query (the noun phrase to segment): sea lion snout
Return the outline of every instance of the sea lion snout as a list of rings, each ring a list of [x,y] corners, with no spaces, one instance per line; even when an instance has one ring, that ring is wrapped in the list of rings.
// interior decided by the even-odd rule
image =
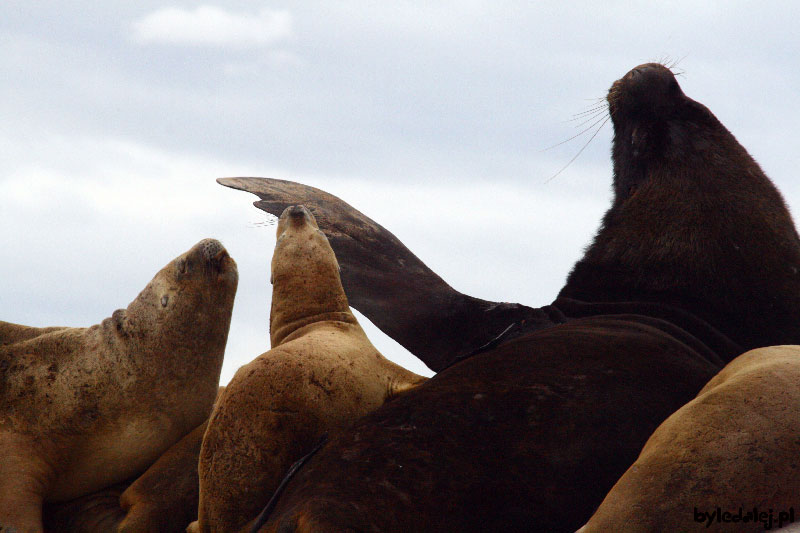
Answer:
[[[636,113],[658,114],[663,112],[665,108],[674,105],[677,100],[681,99],[684,95],[671,70],[663,65],[656,63],[647,63],[634,68],[612,85],[607,97],[612,117],[621,111]]]
[[[276,235],[279,238],[290,228],[298,230],[308,227],[318,230],[319,227],[312,213],[304,205],[294,205],[286,208],[280,215],[277,227]]]
[[[196,245],[201,251],[203,257],[207,260],[215,259],[223,253],[227,254],[227,252],[223,245],[216,239],[209,238],[201,241]]]
[[[305,206],[301,205],[288,206],[281,215],[280,219],[290,221],[293,226],[306,224],[304,223],[310,223],[316,227],[316,223],[313,216]]]
[[[299,218],[304,217],[308,214],[308,210],[304,206],[300,205],[290,206],[284,211],[289,213],[287,214],[293,218]]]
[[[208,275],[222,275],[234,282],[238,280],[238,274],[235,261],[230,256],[226,249],[217,239],[208,238],[200,241],[175,262],[176,274],[179,279],[189,276],[191,277],[193,272],[204,273]]]

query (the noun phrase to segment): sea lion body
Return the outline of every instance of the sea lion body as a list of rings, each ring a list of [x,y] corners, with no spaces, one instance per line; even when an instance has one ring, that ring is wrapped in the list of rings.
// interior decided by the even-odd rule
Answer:
[[[86,495],[140,474],[166,450],[207,418],[216,394],[238,276],[234,262],[219,242],[207,238],[163,268],[129,306],[90,328],[52,328],[33,336],[25,326],[6,324],[1,329],[20,332],[7,337],[17,339],[0,346],[1,387],[0,392],[0,446],[5,457],[0,466],[0,525],[24,531],[41,531],[41,506],[43,501],[67,501]]]
[[[581,532],[740,531],[761,531],[787,525],[791,509],[800,512],[800,470],[797,459],[800,440],[800,346],[776,346],[749,351],[732,361],[710,381],[695,398],[665,420],[647,441],[638,458],[619,480]],[[715,520],[707,515],[718,509],[734,517],[742,507],[744,516],[736,521]],[[747,520],[747,514],[755,508],[761,510]]]
[[[385,359],[371,344],[351,312],[340,280],[336,258],[326,238],[319,230],[313,216],[302,206],[288,208],[281,216],[277,230],[278,238],[272,262],[273,293],[270,326],[272,349],[239,369],[214,408],[203,442],[199,465],[200,481],[200,509],[198,522],[192,525],[192,531],[236,531],[258,515],[293,462],[308,452],[325,432],[349,423],[382,405],[388,398],[425,380]]]
[[[516,335],[468,358],[450,358],[450,365],[425,384],[376,410],[326,445],[289,484],[262,531],[437,530],[573,531],[584,523],[614,483],[636,457],[653,430],[675,410],[692,399],[725,364],[750,348],[781,343],[800,344],[800,240],[781,196],[746,151],[705,107],[684,96],[668,68],[650,63],[632,70],[612,87],[607,100],[614,128],[614,200],[591,247],[576,265],[555,303],[540,310],[545,316],[529,322],[523,309]],[[446,304],[423,283],[414,298],[446,313]],[[453,335],[476,317],[447,324],[445,336]],[[343,259],[357,268],[370,257],[361,251]],[[379,258],[393,252],[374,244]],[[369,296],[369,286],[356,286],[353,290]],[[406,327],[399,337],[413,336],[414,327]],[[380,307],[385,322],[392,306]],[[352,479],[370,479],[369,485],[352,483]],[[368,235],[357,235],[359,242],[370,243]],[[259,204],[268,206],[269,192]]]

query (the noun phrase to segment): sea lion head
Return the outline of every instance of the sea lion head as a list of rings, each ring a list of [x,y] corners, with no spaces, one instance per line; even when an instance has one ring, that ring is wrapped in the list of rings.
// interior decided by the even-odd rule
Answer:
[[[277,239],[271,265],[271,281],[273,285],[272,305],[270,319],[271,342],[273,347],[303,323],[308,323],[315,317],[320,317],[334,313],[350,314],[348,302],[341,281],[337,259],[326,237],[319,228],[314,216],[302,205],[288,207],[282,212],[277,225]]]
[[[632,195],[655,173],[664,168],[671,172],[683,168],[691,170],[697,168],[705,172],[727,172],[755,164],[744,149],[706,106],[689,98],[684,94],[673,73],[662,64],[648,63],[634,68],[613,84],[607,96],[610,115],[614,128],[613,157],[615,178],[614,183],[615,201],[620,202]],[[678,163],[685,158],[684,164]]]
[[[164,360],[168,359],[179,361],[178,365],[192,368],[199,356],[208,356],[213,365],[221,365],[238,279],[237,265],[222,244],[214,239],[204,239],[161,269],[126,309],[115,311],[110,319],[104,321],[103,326],[114,329],[116,334],[130,341],[131,349]]]

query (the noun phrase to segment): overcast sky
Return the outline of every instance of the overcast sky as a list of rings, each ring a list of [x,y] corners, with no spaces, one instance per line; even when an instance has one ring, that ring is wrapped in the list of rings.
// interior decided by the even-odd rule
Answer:
[[[794,213],[800,208],[798,106],[800,83],[796,21],[800,10],[794,2],[606,2],[582,3],[503,1],[291,2],[69,2],[4,0],[0,8],[0,320],[39,326],[90,326],[129,303],[162,266],[204,237],[220,238],[239,265],[240,279],[222,378],[227,383],[237,368],[268,349],[269,271],[275,228],[251,203],[256,197],[216,185],[220,176],[268,176],[307,183],[336,194],[385,226],[456,289],[481,298],[540,306],[550,302],[593,235],[610,200],[610,123],[605,126],[577,159],[555,179],[547,181],[579,152],[594,130],[554,149],[543,151],[592,125],[572,118],[592,108],[613,82],[639,63],[656,60],[677,61],[683,91],[710,107],[780,187]],[[364,324],[371,339],[387,356],[418,372],[425,368],[376,329]]]

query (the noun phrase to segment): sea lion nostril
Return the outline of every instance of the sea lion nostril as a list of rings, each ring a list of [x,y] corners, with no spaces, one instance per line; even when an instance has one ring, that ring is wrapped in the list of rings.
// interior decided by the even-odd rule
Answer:
[[[301,205],[291,206],[289,213],[289,215],[295,218],[305,217],[306,211],[306,209]]]

